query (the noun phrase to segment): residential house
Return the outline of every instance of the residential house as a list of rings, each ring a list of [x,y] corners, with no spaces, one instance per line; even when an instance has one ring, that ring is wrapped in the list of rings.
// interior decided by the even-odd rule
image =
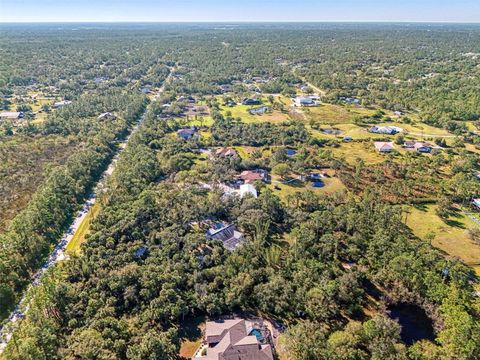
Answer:
[[[10,112],[6,111],[8,112],[0,112],[0,120],[16,120],[20,119],[24,117],[24,113],[22,112]]]
[[[239,191],[240,195],[242,198],[248,194],[252,195],[255,198],[259,197],[258,196],[257,190],[255,188],[252,184],[242,184],[240,187]]]
[[[216,155],[225,157],[226,158],[237,158],[238,156],[238,155],[235,149],[227,148],[220,148],[215,151],[215,153]]]
[[[369,129],[368,128],[368,132],[372,133],[388,135],[394,135],[398,133],[403,132],[403,129],[398,127],[392,126],[374,126]]]
[[[206,355],[195,358],[205,360],[274,360],[272,346],[266,340],[262,333],[263,329],[254,327],[256,325],[243,319],[229,319],[218,321],[210,321],[206,323],[205,337],[206,347]]]
[[[189,128],[181,129],[177,131],[177,135],[181,138],[185,140],[189,140],[190,139],[196,135],[196,128],[194,127]]]
[[[176,101],[180,102],[193,104],[196,103],[196,99],[194,97],[190,96],[186,97],[183,96],[177,99],[179,100]]]
[[[415,147],[416,142],[414,141],[405,141],[403,145],[404,148],[410,149],[414,149]]]
[[[429,153],[433,149],[432,145],[426,142],[410,141],[405,141],[403,145],[404,148],[409,149],[414,149],[419,152],[422,153]]]
[[[112,120],[116,119],[116,117],[113,113],[109,112],[107,112],[100,114],[97,118],[97,120],[101,121],[105,120],[109,120],[112,119]]]
[[[477,180],[480,180],[480,172],[477,172],[475,176],[476,176]]]
[[[266,106],[261,106],[263,107],[254,108],[249,110],[249,113],[253,115],[259,115],[267,113],[269,110],[270,112],[270,107]]]
[[[348,104],[357,105],[359,105],[361,102],[361,100],[353,97],[348,97],[342,96],[338,98],[338,100],[344,102]]]
[[[223,93],[232,92],[233,90],[233,89],[232,85],[228,84],[223,84],[225,85],[220,85],[219,87],[221,92]]]
[[[239,247],[242,243],[244,239],[243,233],[239,232],[236,228],[234,224],[229,224],[221,222],[213,224],[213,227],[208,230],[206,235],[208,240],[218,240],[222,242],[224,247],[229,251],[233,251]]]
[[[259,89],[256,85],[251,84],[251,85],[248,86],[248,90],[253,92],[260,93],[261,93],[260,87]]]
[[[245,105],[250,105],[248,106],[255,105],[260,105],[261,103],[262,102],[258,99],[254,98],[245,98],[242,100],[242,104]]]
[[[298,107],[316,106],[318,103],[319,98],[316,96],[300,96],[296,98],[295,97],[294,105]]]
[[[52,106],[52,108],[60,108],[64,106],[68,105],[72,103],[72,101],[66,100],[61,100],[63,101],[55,102]]]
[[[376,150],[382,153],[388,153],[393,151],[394,150],[394,146],[392,142],[375,142],[374,144]]]
[[[255,182],[255,181],[259,181],[268,182],[268,172],[265,170],[261,169],[257,169],[255,170],[251,170],[243,171],[239,176],[238,174],[237,179],[241,180],[245,184],[251,184]]]
[[[434,147],[430,144],[426,142],[416,142],[414,146],[417,152],[424,153],[430,153],[433,148]]]
[[[480,198],[476,198],[478,199],[474,199],[473,198],[472,203],[476,208],[480,209]]]

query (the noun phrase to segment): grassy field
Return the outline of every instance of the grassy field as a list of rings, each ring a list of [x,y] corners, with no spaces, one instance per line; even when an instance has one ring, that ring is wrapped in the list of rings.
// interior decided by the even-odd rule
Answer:
[[[402,128],[409,133],[421,134],[417,136],[425,135],[423,136],[427,137],[430,135],[440,136],[453,136],[449,132],[444,129],[431,126],[421,122],[417,122],[414,124],[408,124],[400,122],[386,122],[378,125],[381,126],[396,126]]]
[[[236,105],[232,107],[221,106],[221,111],[224,116],[227,112],[231,113],[232,117],[237,118],[237,117],[241,118],[243,122],[248,123],[258,123],[263,122],[280,123],[289,120],[290,118],[288,113],[274,110],[272,112],[260,115],[253,115],[249,113],[249,110],[258,106]]]
[[[95,203],[89,211],[87,215],[79,227],[71,241],[66,248],[66,252],[70,254],[79,254],[81,244],[84,243],[92,222],[98,214],[101,208],[99,203]]]
[[[65,138],[58,136],[47,136],[27,137],[20,135],[0,140],[0,192],[2,196],[0,199],[0,233],[4,230],[9,220],[13,219],[29,202],[36,191],[43,182],[49,170],[64,163],[67,159],[75,150],[78,145],[74,138]]]
[[[321,188],[317,188],[313,187],[310,183],[297,180],[287,184],[281,183],[281,179],[277,175],[272,175],[272,184],[267,185],[283,202],[287,202],[288,197],[298,192],[303,192],[309,190],[313,191],[316,194],[321,194],[325,195],[330,194],[346,189],[341,180],[335,177],[333,171],[327,171],[331,177],[322,179],[325,185],[325,186]],[[280,188],[280,190],[275,189],[275,187]]]
[[[460,214],[456,217],[449,218],[448,223],[443,222],[435,213],[436,205],[430,205],[421,209],[412,207],[406,223],[412,230],[416,236],[425,239],[428,234],[435,234],[432,245],[444,251],[449,255],[460,259],[467,264],[475,268],[478,274],[480,271],[480,246],[471,241],[467,233],[467,229],[477,226],[471,219]]]
[[[374,114],[376,110],[372,110],[360,107],[350,107],[332,104],[323,103],[319,106],[315,107],[306,107],[302,109],[308,120],[313,120],[321,124],[330,124],[334,125],[339,124],[345,124],[352,123],[355,117],[362,116],[370,116]]]
[[[359,143],[352,142],[348,143],[342,143],[340,147],[331,149],[335,157],[345,157],[346,161],[350,164],[354,164],[359,160],[357,159],[361,159],[367,164],[374,164],[383,162],[388,156],[383,154],[378,153],[374,148],[373,143],[367,142],[361,142]]]
[[[205,126],[209,127],[213,125],[214,121],[212,117],[210,116],[203,116],[203,120],[204,121],[200,120],[200,117],[196,119],[192,118],[189,118],[188,122],[186,122],[186,126],[194,126],[201,127]]]

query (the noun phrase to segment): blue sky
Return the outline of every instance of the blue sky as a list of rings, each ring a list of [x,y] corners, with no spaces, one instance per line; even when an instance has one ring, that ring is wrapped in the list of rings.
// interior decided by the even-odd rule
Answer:
[[[480,22],[480,0],[0,0],[0,22],[65,22],[88,21],[152,21],[167,22],[190,21],[223,21],[227,22],[240,21],[434,21],[457,22]]]

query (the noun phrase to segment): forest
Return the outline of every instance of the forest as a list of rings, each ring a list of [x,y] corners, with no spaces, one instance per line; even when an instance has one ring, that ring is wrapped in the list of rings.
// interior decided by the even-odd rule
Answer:
[[[298,24],[202,25],[98,24],[94,27],[79,25],[0,25],[0,81],[1,111],[22,111],[24,118],[0,120],[0,187],[5,195],[0,203],[0,314],[3,326],[43,264],[127,138],[126,145],[97,200],[99,208],[79,249],[49,269],[31,294],[29,306],[0,359],[185,359],[186,330],[192,321],[214,319],[233,314],[253,314],[276,324],[281,331],[275,342],[275,357],[281,360],[347,359],[480,359],[480,289],[477,276],[480,262],[480,216],[471,199],[480,198],[479,74],[480,64],[480,27],[472,25]],[[205,236],[205,225],[213,222],[233,224],[244,236],[241,246],[231,252],[220,240]],[[421,313],[426,336],[414,336],[393,312],[405,308]],[[269,176],[252,182],[253,194],[237,196],[239,177],[264,172]],[[294,106],[297,99],[317,95],[320,103],[310,107]],[[397,134],[371,133],[373,125],[401,128]],[[392,144],[393,151],[384,154],[375,150],[378,143]],[[427,146],[429,152],[412,151],[407,144]],[[265,114],[251,113],[258,106],[265,106]],[[229,148],[234,156],[221,155]]]

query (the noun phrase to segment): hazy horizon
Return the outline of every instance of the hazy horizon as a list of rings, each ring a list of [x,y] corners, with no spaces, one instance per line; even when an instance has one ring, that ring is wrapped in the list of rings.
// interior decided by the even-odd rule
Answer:
[[[244,0],[240,2],[226,2],[219,0],[178,0],[173,2],[164,0],[139,0],[135,1],[119,0],[75,0],[67,2],[60,0],[2,0],[0,4],[0,23],[151,23],[206,23],[293,22],[360,22],[411,23],[480,23],[480,2],[473,0],[460,0],[456,1],[446,0],[407,0],[400,2],[392,0],[367,0],[362,2],[355,0],[345,0],[341,2],[330,0],[301,0],[294,2],[283,0]]]

